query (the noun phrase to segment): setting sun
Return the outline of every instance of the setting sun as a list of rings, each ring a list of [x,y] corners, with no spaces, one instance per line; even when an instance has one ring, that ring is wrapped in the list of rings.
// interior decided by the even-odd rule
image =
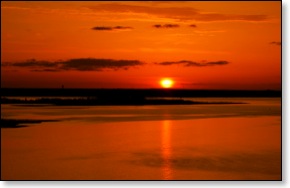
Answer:
[[[171,79],[165,78],[166,79],[162,79],[160,82],[161,86],[164,88],[171,88],[172,87],[174,83]]]

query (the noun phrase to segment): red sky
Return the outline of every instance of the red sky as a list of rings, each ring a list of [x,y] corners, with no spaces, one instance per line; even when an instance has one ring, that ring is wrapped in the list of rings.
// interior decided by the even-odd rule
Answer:
[[[281,89],[281,1],[262,1],[252,2],[248,1],[218,2],[127,2],[35,2],[20,1],[16,2],[1,1],[1,87],[42,87],[57,88],[63,86],[71,88],[160,88],[159,80],[166,77],[175,80],[174,88],[209,89]]]

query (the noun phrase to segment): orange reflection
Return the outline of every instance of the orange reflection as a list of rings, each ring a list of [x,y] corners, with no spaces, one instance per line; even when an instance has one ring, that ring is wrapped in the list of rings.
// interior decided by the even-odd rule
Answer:
[[[172,179],[172,175],[171,160],[171,145],[170,138],[171,134],[170,131],[171,125],[171,121],[169,120],[165,120],[163,121],[162,130],[162,152],[163,168],[162,166],[163,178],[164,180],[168,180]]]

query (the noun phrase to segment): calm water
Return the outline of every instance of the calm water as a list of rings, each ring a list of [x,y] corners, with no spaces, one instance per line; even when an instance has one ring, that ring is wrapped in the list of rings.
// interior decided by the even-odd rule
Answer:
[[[246,102],[249,104],[229,105],[191,105],[157,106],[109,106],[71,107],[41,106],[1,105],[1,117],[15,119],[51,119],[60,121],[34,124],[24,128],[10,129],[1,129],[1,175],[3,180],[20,180],[24,179],[37,180],[58,180],[119,180],[123,179],[132,180],[168,180],[172,179],[201,180],[264,180],[281,180],[281,107],[280,98],[223,98],[206,98],[197,100]]]

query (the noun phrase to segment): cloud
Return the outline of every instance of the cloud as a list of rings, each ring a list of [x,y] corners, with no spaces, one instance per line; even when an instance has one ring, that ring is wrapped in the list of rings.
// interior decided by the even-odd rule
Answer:
[[[93,29],[91,30],[106,31],[121,30],[129,30],[133,29],[132,27],[124,26],[107,27],[103,26],[97,26],[90,29]]]
[[[94,27],[91,29],[96,30],[113,30],[113,28],[112,27],[108,27],[96,26],[98,27]]]
[[[71,59],[64,61],[60,60],[60,61],[49,62],[47,61],[40,61],[34,60],[34,59],[23,62],[7,62],[1,63],[1,66],[8,66],[13,67],[28,68],[32,70],[33,71],[46,71],[51,72],[75,70],[80,71],[92,71],[115,70],[119,70],[121,69],[126,70],[129,68],[145,64],[143,62],[136,60],[122,60],[106,59],[84,58],[79,58],[77,59]]]
[[[179,21],[191,21],[189,20],[196,21],[204,22],[221,21],[236,21],[255,22],[266,21],[269,19],[267,15],[261,14],[227,14],[212,12],[203,12],[199,10],[192,7],[159,7],[155,6],[133,5],[117,3],[103,3],[97,5],[86,7],[94,11],[107,13],[109,12],[117,14],[122,14],[126,15],[130,14],[134,16],[139,15],[146,15],[150,17],[155,16],[163,18],[168,18],[173,19]]]
[[[206,62],[208,61],[197,62],[186,60],[182,60],[180,61],[169,61],[165,62],[155,63],[157,65],[169,66],[170,65],[182,65],[188,67],[194,66],[199,67],[211,66],[222,65],[226,65],[230,63],[227,61],[218,61]]]
[[[17,67],[39,67],[37,66],[49,68],[50,67],[54,67],[58,64],[46,61],[38,61],[34,59],[30,59],[32,60],[28,60],[24,62],[16,62],[12,63],[6,62],[0,64],[3,66],[12,66],[10,65]]]
[[[76,70],[85,71],[96,70],[111,69],[115,69],[113,70],[128,68],[132,66],[135,66],[143,64],[143,63],[137,60],[123,60],[103,59],[85,58],[81,58],[79,59],[71,59],[67,61],[62,62],[62,69],[67,70]]]
[[[198,27],[194,24],[192,24],[190,25],[188,26],[194,28]]]
[[[277,45],[281,46],[281,42],[274,41],[272,42],[268,43],[270,44]]]
[[[153,27],[158,28],[176,28],[180,26],[177,24],[166,24],[162,25],[158,24],[154,24],[156,25],[153,25]]]

